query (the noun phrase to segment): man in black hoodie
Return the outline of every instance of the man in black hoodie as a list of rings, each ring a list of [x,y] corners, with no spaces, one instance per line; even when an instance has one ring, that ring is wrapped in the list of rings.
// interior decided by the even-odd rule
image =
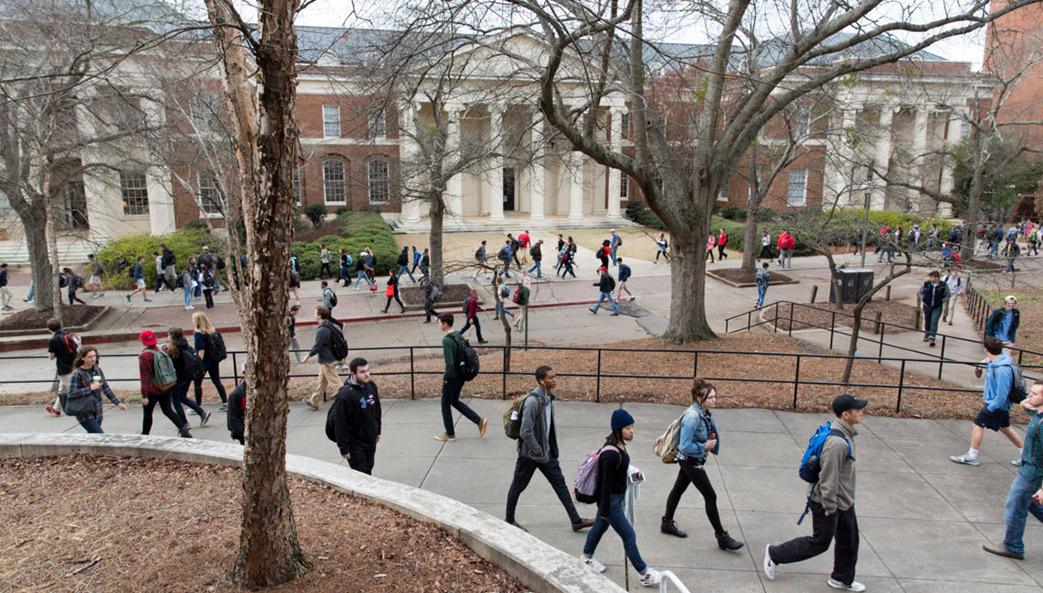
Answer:
[[[376,386],[370,379],[370,371],[367,360],[355,357],[349,364],[350,376],[338,392],[334,406],[334,414],[336,441],[340,452],[352,469],[367,474],[371,474],[374,463],[376,444],[380,441],[381,425],[381,409]]]

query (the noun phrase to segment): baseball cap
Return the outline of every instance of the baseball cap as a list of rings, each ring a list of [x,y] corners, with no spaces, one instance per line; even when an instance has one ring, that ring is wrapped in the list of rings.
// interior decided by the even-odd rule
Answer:
[[[155,346],[157,343],[157,339],[154,333],[150,330],[145,330],[140,333],[139,338],[142,343],[147,346]]]
[[[868,400],[856,399],[853,395],[844,393],[835,398],[832,404],[832,409],[835,415],[839,416],[844,412],[853,409],[862,409],[866,407],[868,403]]]
[[[1013,295],[1008,295],[1004,298],[1004,302],[1012,300],[1016,303],[1017,302],[1017,298]]]
[[[607,268],[603,266],[599,268],[599,271],[607,271]]]

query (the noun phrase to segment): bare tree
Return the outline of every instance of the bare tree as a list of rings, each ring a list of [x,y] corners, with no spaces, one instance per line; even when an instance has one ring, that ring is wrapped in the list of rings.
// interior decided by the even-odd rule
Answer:
[[[206,0],[216,54],[221,65],[236,151],[238,185],[246,238],[247,269],[241,271],[250,288],[242,292],[238,309],[248,355],[247,445],[244,451],[243,505],[240,545],[233,574],[238,582],[250,588],[272,586],[291,581],[311,569],[299,546],[289,495],[285,466],[289,359],[286,355],[289,339],[286,318],[290,270],[288,265],[295,207],[292,183],[299,133],[294,117],[296,101],[296,35],[293,24],[298,4],[295,0],[262,0],[256,30],[245,22],[230,4],[220,0]]]

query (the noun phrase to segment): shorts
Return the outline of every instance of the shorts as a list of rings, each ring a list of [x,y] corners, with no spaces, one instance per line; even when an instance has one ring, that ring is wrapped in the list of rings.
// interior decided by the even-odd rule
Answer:
[[[1010,427],[1009,411],[1001,409],[994,411],[989,411],[987,406],[984,406],[973,421],[974,424],[990,430],[997,431],[1001,428]]]
[[[93,275],[89,277],[87,284],[94,285],[99,284],[103,283],[102,282],[99,276]]]
[[[144,279],[137,279],[136,282],[136,286],[138,289],[142,289],[146,288],[146,283]]]

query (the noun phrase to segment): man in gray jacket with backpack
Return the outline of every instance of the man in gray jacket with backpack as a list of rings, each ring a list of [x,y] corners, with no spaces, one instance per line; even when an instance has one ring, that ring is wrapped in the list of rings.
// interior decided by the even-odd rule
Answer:
[[[513,405],[506,428],[510,437],[518,439],[518,456],[513,479],[508,494],[505,519],[508,523],[524,530],[515,520],[515,512],[520,495],[528,485],[535,471],[539,469],[548,480],[568,514],[573,532],[593,526],[594,520],[580,517],[574,505],[559,464],[553,405],[554,395],[551,390],[556,386],[556,372],[549,366],[544,365],[537,368],[535,374],[538,385],[525,397],[519,413]],[[517,428],[517,436],[511,433],[512,425]]]

